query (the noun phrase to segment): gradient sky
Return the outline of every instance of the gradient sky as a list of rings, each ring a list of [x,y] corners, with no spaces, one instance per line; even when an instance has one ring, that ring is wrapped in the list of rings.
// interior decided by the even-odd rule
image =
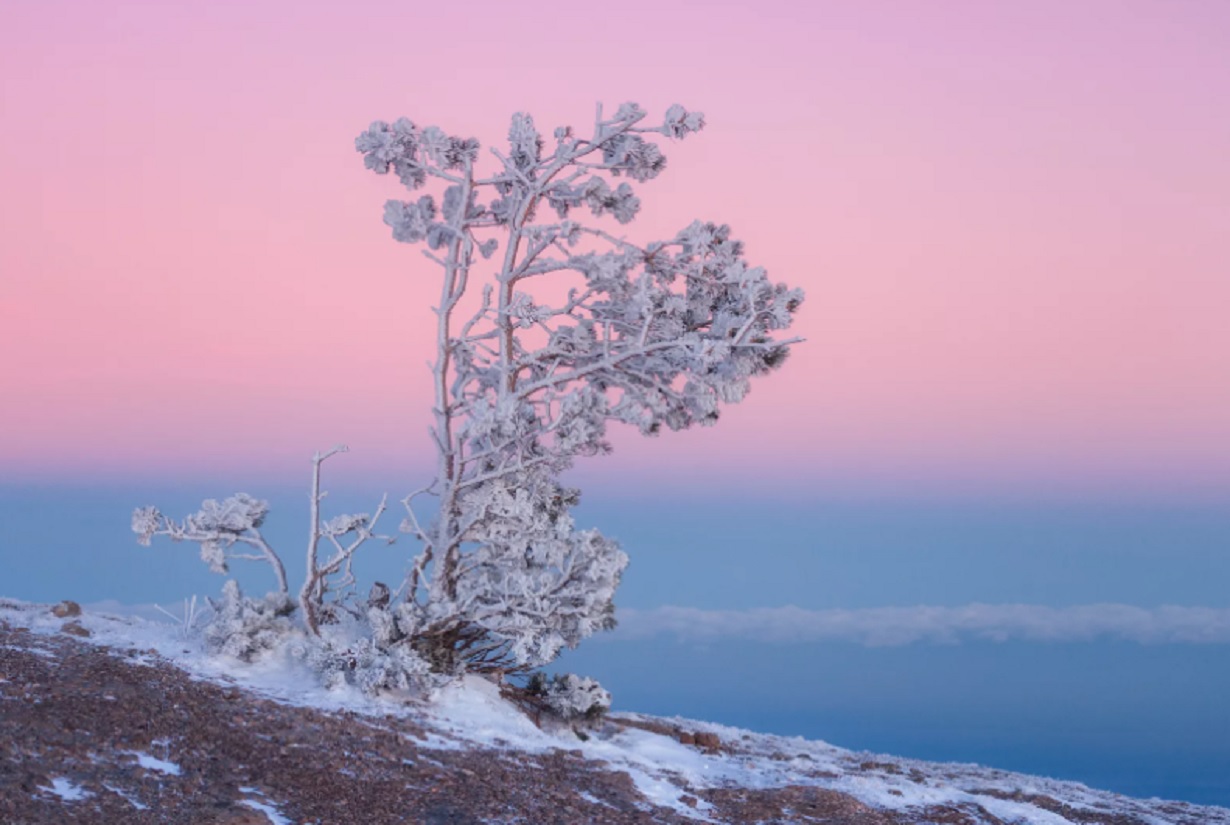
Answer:
[[[666,0],[595,4],[245,2],[187,3],[9,0],[0,9],[0,460],[9,479],[187,477],[239,470],[284,479],[302,475],[311,451],[345,440],[352,471],[416,480],[425,458],[433,271],[414,248],[391,241],[381,204],[403,190],[365,171],[352,139],[372,120],[404,116],[498,144],[512,110],[531,111],[541,126],[590,122],[594,101],[638,100],[656,115],[675,100],[707,113],[709,129],[667,150],[668,173],[640,189],[646,207],[635,233],[661,237],[698,217],[731,223],[753,262],[810,294],[797,326],[810,340],[717,428],[644,442],[624,437],[598,474],[639,483],[687,475],[721,487],[735,461],[768,488],[1222,497],[1230,493],[1230,155],[1230,5],[1219,2],[692,3]]]

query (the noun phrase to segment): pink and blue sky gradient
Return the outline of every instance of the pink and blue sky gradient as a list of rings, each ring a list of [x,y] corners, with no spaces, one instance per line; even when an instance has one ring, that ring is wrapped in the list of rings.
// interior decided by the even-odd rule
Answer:
[[[1218,498],[1230,492],[1230,4],[1219,2],[803,2],[443,3],[256,0],[244,3],[9,0],[0,7],[0,457],[6,480],[243,474],[297,479],[312,450],[347,441],[353,470],[417,482],[425,465],[434,273],[415,248],[395,243],[381,222],[382,203],[403,190],[364,170],[352,140],[371,120],[402,116],[498,144],[513,110],[530,111],[542,127],[590,122],[594,102],[640,101],[656,115],[674,101],[707,113],[709,129],[670,148],[667,174],[645,186],[638,236],[667,235],[697,217],[730,223],[754,262],[810,295],[797,325],[809,341],[716,428],[644,442],[625,436],[596,474],[631,485],[689,476],[719,486],[735,466],[772,488],[1161,494]]]

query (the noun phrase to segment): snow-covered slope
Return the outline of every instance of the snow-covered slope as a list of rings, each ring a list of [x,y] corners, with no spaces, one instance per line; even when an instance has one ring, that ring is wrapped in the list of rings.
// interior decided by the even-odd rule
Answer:
[[[501,813],[497,802],[444,821],[741,822],[747,821],[885,823],[1098,823],[1122,825],[1230,825],[1230,810],[1155,800],[1135,800],[1072,783],[1008,773],[974,765],[929,763],[849,751],[816,741],[766,735],[694,720],[617,713],[583,740],[569,727],[545,731],[503,698],[495,685],[476,677],[446,688],[429,704],[369,698],[353,691],[321,689],[312,675],[287,658],[245,665],[206,656],[184,628],[116,606],[88,606],[79,617],[58,618],[45,606],[0,599],[0,696],[11,701],[0,702],[10,725],[48,725],[36,708],[87,700],[87,688],[55,682],[55,673],[83,672],[82,649],[136,672],[181,670],[195,683],[228,692],[201,694],[205,703],[244,702],[263,721],[296,708],[307,714],[283,725],[297,731],[318,724],[303,719],[328,719],[405,746],[367,749],[368,758],[413,765],[423,773],[402,791],[407,812],[415,810],[443,780],[493,770],[510,786],[535,780],[556,788],[561,798],[553,810],[586,811],[537,820],[512,801]],[[148,737],[111,743],[109,756],[92,750],[93,769],[77,768],[78,758],[60,754],[55,765],[13,744],[15,765],[27,765],[25,783],[0,774],[0,793],[27,793],[41,805],[55,803],[80,813],[110,791],[137,817],[159,804],[148,788],[152,779],[160,790],[190,779],[199,754],[220,746],[194,744],[192,755],[177,756],[176,743],[193,741],[189,732],[154,735],[153,723]],[[270,787],[289,788],[248,765],[237,780],[235,798],[248,814],[273,822],[298,822],[292,812],[308,810],[305,800],[269,798]],[[349,770],[359,782],[362,764],[339,742],[342,776]],[[119,772],[110,784],[100,763],[108,759]],[[631,778],[623,791],[599,775]],[[32,714],[26,723],[11,711],[28,705]],[[280,755],[303,743],[278,742]],[[113,694],[99,688],[102,702],[119,702]]]

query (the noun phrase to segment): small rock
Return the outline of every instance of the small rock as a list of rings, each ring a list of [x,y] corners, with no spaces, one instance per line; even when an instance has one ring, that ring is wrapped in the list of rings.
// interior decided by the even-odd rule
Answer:
[[[265,813],[246,806],[237,805],[218,812],[213,817],[206,820],[201,824],[216,825],[270,825],[271,820]]]
[[[681,744],[688,745],[696,745],[694,736],[690,733],[686,732],[679,732],[677,735],[678,740]]]
[[[74,601],[70,600],[65,600],[55,605],[51,609],[51,613],[58,618],[64,618],[78,616],[82,613],[80,605]]]
[[[716,734],[704,732],[699,732],[694,735],[695,746],[710,750],[718,750],[721,746],[720,738]]]
[[[693,796],[684,794],[680,798],[680,802],[681,802],[691,808],[696,808],[699,800]]]
[[[61,627],[61,631],[68,634],[83,637],[87,637],[91,636],[91,632],[76,621],[68,621]]]

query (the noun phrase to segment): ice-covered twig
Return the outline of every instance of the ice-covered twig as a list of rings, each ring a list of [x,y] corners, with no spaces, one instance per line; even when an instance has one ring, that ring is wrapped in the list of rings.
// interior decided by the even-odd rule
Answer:
[[[254,559],[266,561],[274,571],[280,593],[288,592],[286,573],[281,559],[258,530],[269,510],[268,502],[256,499],[244,493],[238,493],[220,502],[213,499],[204,500],[200,511],[181,522],[169,518],[152,506],[137,508],[133,513],[132,526],[140,544],[148,546],[153,536],[166,536],[175,541],[190,541],[201,545],[201,556],[214,572],[224,574],[228,572],[227,559]],[[253,547],[260,551],[260,555],[236,554],[229,549],[238,543]]]
[[[376,524],[387,507],[387,495],[383,496],[374,514],[340,515],[326,522],[321,519],[320,503],[328,494],[321,489],[321,467],[325,460],[336,454],[349,451],[345,445],[340,445],[328,451],[314,455],[310,498],[310,513],[311,523],[306,561],[306,573],[299,597],[305,627],[312,635],[318,635],[326,595],[332,590],[341,592],[355,583],[351,565],[355,552],[370,539],[381,539],[391,544],[396,540],[392,537],[375,533]],[[319,560],[319,545],[322,538],[327,539],[336,551],[323,565]],[[329,577],[339,573],[343,576],[334,586],[329,585]],[[353,533],[355,538],[344,545],[339,539]]]

